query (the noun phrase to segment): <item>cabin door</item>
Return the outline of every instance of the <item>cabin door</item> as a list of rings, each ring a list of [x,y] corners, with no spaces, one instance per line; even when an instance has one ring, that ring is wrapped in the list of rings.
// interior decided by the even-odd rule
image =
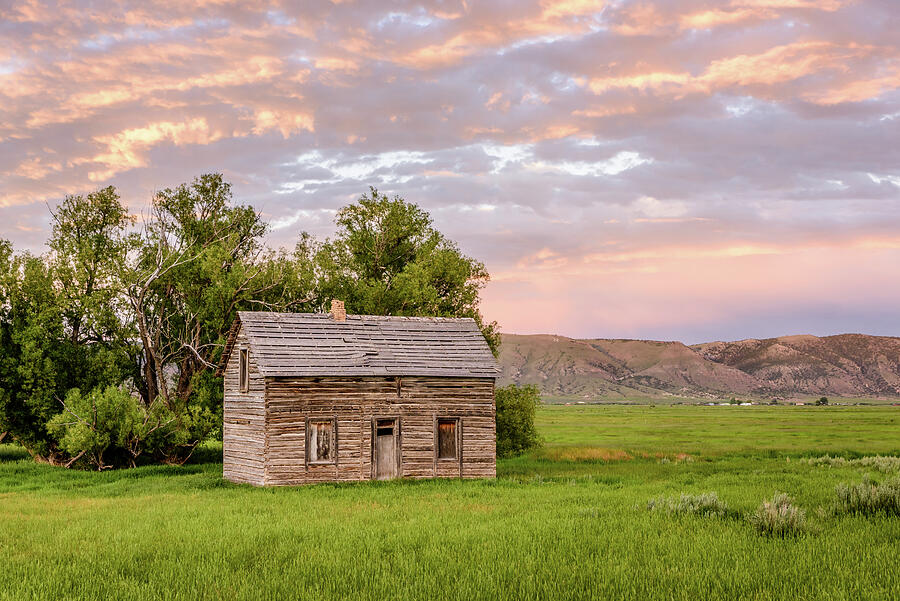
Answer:
[[[375,478],[379,480],[392,479],[398,477],[398,428],[396,419],[378,419],[375,423],[374,450]]]

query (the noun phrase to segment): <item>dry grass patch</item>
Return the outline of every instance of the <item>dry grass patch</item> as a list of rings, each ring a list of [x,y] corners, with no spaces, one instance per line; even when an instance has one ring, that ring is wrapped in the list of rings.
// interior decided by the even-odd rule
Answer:
[[[659,458],[659,463],[663,464],[676,463],[692,463],[695,461],[694,457],[686,453],[678,453],[674,455],[668,455],[656,454],[655,456]]]
[[[565,447],[546,449],[543,454],[545,458],[555,461],[571,461],[575,462],[592,461],[615,462],[632,460],[633,456],[624,450],[594,447]]]

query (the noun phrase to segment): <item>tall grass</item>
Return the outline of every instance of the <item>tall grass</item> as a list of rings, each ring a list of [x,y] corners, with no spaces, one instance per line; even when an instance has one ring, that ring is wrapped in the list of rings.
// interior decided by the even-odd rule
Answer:
[[[773,538],[756,536],[744,520],[663,519],[655,512],[633,510],[652,498],[674,498],[683,490],[716,491],[734,513],[748,514],[776,487],[790,491],[804,508],[828,504],[845,473],[838,470],[814,470],[796,461],[788,463],[767,445],[755,452],[745,446],[743,414],[719,412],[715,450],[692,463],[660,463],[657,456],[676,457],[706,425],[672,425],[678,414],[658,414],[659,407],[622,414],[615,408],[557,417],[583,423],[583,433],[542,426],[549,448],[581,447],[628,451],[630,460],[609,460],[601,453],[535,455],[499,462],[497,481],[396,481],[262,490],[223,482],[216,446],[203,449],[195,463],[183,467],[153,466],[118,472],[72,472],[33,463],[12,447],[0,447],[0,599],[120,599],[125,601],[143,599],[435,599],[462,600],[515,599],[900,599],[900,519],[880,514],[861,519],[851,514],[824,521],[816,536]],[[867,441],[845,449],[874,455],[897,443],[886,432],[869,430],[870,415],[848,414],[845,438]],[[832,428],[815,424],[784,446],[799,453],[820,451]],[[636,432],[637,451],[617,446],[595,432],[616,427],[618,415],[624,428]],[[770,419],[757,416],[753,426],[763,439],[775,440],[784,422],[773,412]],[[872,410],[882,423],[896,415],[886,408]]]
[[[872,407],[835,407],[821,408],[778,406],[729,407],[687,406],[662,406],[584,405],[580,406],[552,406],[541,408],[536,417],[536,423],[548,449],[556,447],[597,447],[605,449],[623,449],[633,455],[642,453],[672,455],[682,452],[700,459],[726,453],[758,456],[763,453],[805,455],[900,455],[900,437],[898,431],[900,408],[888,406]]]

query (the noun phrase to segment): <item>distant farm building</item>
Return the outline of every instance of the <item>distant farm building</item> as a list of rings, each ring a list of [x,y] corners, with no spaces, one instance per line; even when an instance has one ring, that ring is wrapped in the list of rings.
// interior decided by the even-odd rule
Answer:
[[[342,303],[335,302],[331,314],[240,312],[229,336],[219,373],[224,375],[224,477],[230,481],[262,485],[291,485],[331,481],[349,481],[373,479],[450,477],[479,478],[496,476],[494,385],[500,369],[474,319],[386,317],[345,315]]]

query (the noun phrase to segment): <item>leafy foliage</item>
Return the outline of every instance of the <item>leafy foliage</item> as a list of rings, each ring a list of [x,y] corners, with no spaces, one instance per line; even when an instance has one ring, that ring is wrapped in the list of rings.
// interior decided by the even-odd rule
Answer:
[[[0,347],[0,378],[3,384],[0,394],[0,431],[9,430],[11,436],[35,456],[54,462],[62,459],[61,450],[46,428],[47,421],[61,409],[60,399],[72,388],[91,388],[125,380],[129,372],[133,349],[121,318],[124,308],[118,271],[124,259],[128,238],[125,230],[132,221],[113,188],[106,188],[84,196],[67,196],[53,215],[54,223],[48,256],[14,255],[8,243],[0,244]]]
[[[154,404],[149,411],[142,411],[144,405],[126,391],[112,386],[83,396],[78,388],[69,391],[64,402],[65,411],[57,415],[48,423],[48,429],[59,441],[60,447],[74,458],[72,463],[83,456],[97,470],[113,466],[106,464],[117,460],[107,455],[116,452],[121,455],[123,451],[135,449],[131,464],[140,452],[136,450],[141,444],[135,440],[145,438],[143,430],[152,414],[156,419],[152,427],[158,428],[164,423],[169,424],[172,419],[170,415],[162,415],[159,403]]]
[[[497,456],[503,458],[517,456],[541,446],[541,441],[534,424],[535,413],[540,400],[540,394],[538,389],[535,385],[518,386],[513,383],[505,387],[498,388],[495,393],[496,407],[496,434]]]
[[[183,463],[182,449],[192,451],[214,428],[215,422],[208,410],[194,406],[179,414],[174,413],[158,399],[148,406],[137,397],[119,387],[110,386],[103,389],[97,389],[86,395],[76,388],[69,391],[64,402],[64,411],[51,419],[47,426],[48,430],[59,442],[60,448],[72,457],[66,465],[71,465],[82,460],[97,470],[125,466],[135,467],[142,459],[153,459],[169,463]]]
[[[134,236],[128,235],[127,229],[134,222],[113,186],[82,196],[67,196],[53,215],[54,224],[51,238],[48,244],[51,250],[49,261],[59,292],[59,305],[66,322],[68,334],[73,343],[90,343],[108,346],[122,341],[123,332],[121,316],[125,308],[120,269],[125,261],[129,246],[134,243]]]
[[[482,263],[464,255],[455,244],[434,228],[430,216],[418,206],[396,196],[389,198],[372,187],[369,193],[359,198],[357,202],[341,209],[336,216],[337,236],[321,245],[305,247],[316,267],[321,278],[318,286],[317,305],[324,308],[332,298],[344,299],[348,313],[377,315],[471,317],[476,320],[493,352],[497,354],[500,338],[496,323],[485,324],[478,308],[480,291],[490,278]]]
[[[60,409],[55,397],[75,385],[77,375],[66,369],[71,359],[73,350],[64,335],[63,321],[52,277],[46,264],[39,258],[26,254],[14,256],[10,245],[4,241],[0,246],[0,357],[0,431],[8,431],[10,436],[34,455],[52,459],[57,453],[57,448],[43,426]]]
[[[124,277],[142,351],[137,387],[146,403],[152,403],[159,395],[165,405],[176,412],[183,408],[195,392],[206,400],[210,409],[221,405],[220,382],[206,377],[219,361],[225,337],[239,310],[255,308],[285,310],[309,308],[312,269],[299,266],[285,254],[266,250],[261,241],[267,227],[251,206],[232,206],[230,185],[218,174],[200,176],[191,183],[157,193],[151,205],[151,216],[139,238]]]

